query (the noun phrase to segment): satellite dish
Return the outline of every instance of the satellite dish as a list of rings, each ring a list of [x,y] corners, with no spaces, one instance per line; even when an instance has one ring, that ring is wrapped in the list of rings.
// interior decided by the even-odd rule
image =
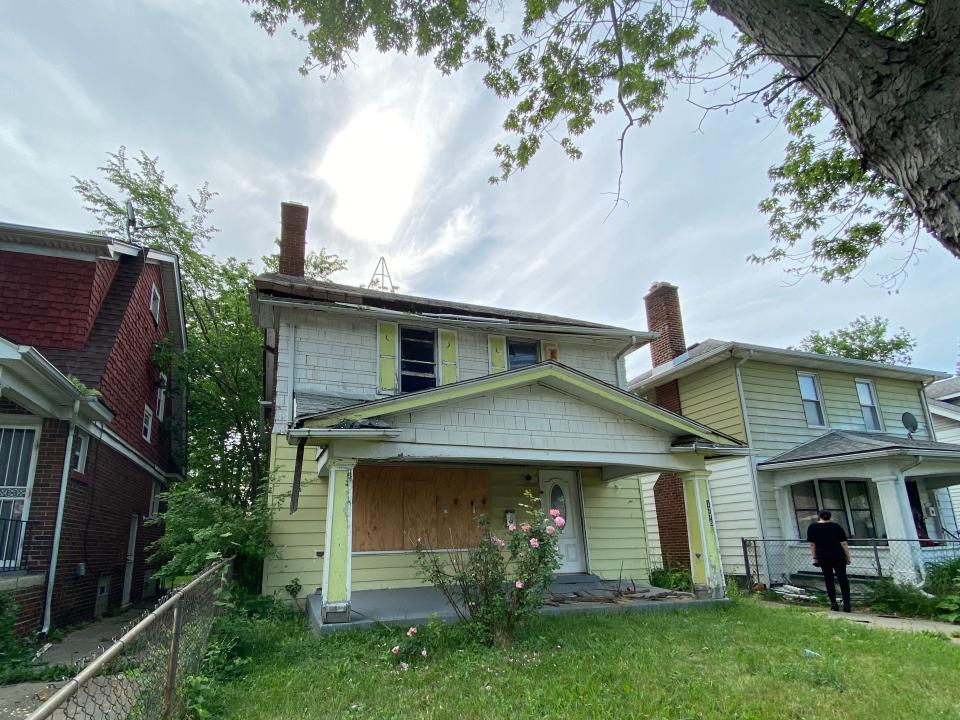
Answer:
[[[908,432],[908,437],[918,430],[918,422],[916,417],[911,412],[903,412],[901,419],[903,425]]]

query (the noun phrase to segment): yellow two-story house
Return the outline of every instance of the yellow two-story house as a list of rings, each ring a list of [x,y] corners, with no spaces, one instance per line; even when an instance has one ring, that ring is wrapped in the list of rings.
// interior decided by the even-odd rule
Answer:
[[[709,510],[708,460],[746,453],[741,440],[646,401],[627,391],[624,356],[658,338],[658,334],[536,313],[501,309],[316,281],[304,277],[307,207],[286,202],[281,209],[280,273],[258,276],[251,310],[265,334],[265,405],[270,427],[270,488],[276,509],[271,534],[277,553],[265,563],[263,592],[283,596],[289,590],[306,599],[311,619],[317,625],[355,621],[363,593],[391,591],[386,600],[400,603],[405,589],[421,587],[413,551],[419,542],[437,551],[467,547],[477,541],[476,516],[483,513],[499,532],[519,516],[526,490],[565,515],[560,574],[644,583],[649,573],[647,526],[639,474],[669,473],[678,478],[685,494],[684,515],[694,579],[709,595],[722,596],[724,585],[715,530]]]
[[[648,325],[668,340],[666,353],[654,358],[654,368],[631,381],[629,388],[637,394],[740,440],[750,448],[747,456],[710,460],[712,511],[716,523],[724,572],[730,575],[751,575],[751,580],[775,584],[815,573],[805,541],[807,528],[822,508],[830,511],[853,541],[851,574],[865,577],[890,576],[905,582],[920,582],[928,563],[960,555],[957,522],[949,488],[960,484],[960,445],[937,441],[924,387],[946,375],[932,371],[714,339],[686,346],[676,287],[658,283],[647,297]],[[660,541],[663,535],[683,520],[656,498],[657,476],[642,477],[648,513],[658,521],[649,525],[648,541],[653,561],[670,560],[670,545]]]

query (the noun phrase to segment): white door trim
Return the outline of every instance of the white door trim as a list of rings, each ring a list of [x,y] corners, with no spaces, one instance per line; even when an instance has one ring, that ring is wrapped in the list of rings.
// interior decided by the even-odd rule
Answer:
[[[31,501],[42,431],[42,421],[29,416],[11,415],[0,415],[0,430],[28,430],[34,433],[26,484],[24,488],[23,504],[19,520],[29,522]],[[23,545],[26,535],[26,525],[22,526],[18,545],[17,556],[10,561],[11,567],[17,567],[22,555]],[[7,564],[1,558],[0,564]]]
[[[567,485],[562,490],[566,496],[566,522],[565,531],[575,530],[577,534],[576,539],[578,552],[575,560],[564,561],[557,572],[564,573],[587,573],[586,546],[581,519],[579,478],[576,469],[549,469],[539,471],[539,485],[543,510],[546,512],[550,506],[550,498],[548,494],[552,481],[556,480],[560,484]],[[568,539],[570,535],[565,532],[560,537],[561,550],[564,544],[564,534]],[[567,547],[570,548],[570,541],[567,541]]]

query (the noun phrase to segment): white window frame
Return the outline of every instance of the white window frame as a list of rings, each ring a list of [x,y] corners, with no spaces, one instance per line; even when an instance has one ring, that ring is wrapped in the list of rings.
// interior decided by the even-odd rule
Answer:
[[[32,493],[38,460],[38,454],[43,422],[28,415],[0,415],[0,428],[8,430],[29,430],[34,431],[34,440],[30,456],[27,480],[22,501],[22,508],[19,520],[29,523]],[[7,561],[0,560],[0,568],[7,566],[14,568],[18,566],[21,559],[26,532],[26,524],[22,529],[17,556]],[[22,498],[6,498],[7,501],[14,501]]]
[[[533,365],[539,364],[542,360],[542,341],[534,339],[528,339],[512,337],[507,336],[505,346],[506,361],[507,365],[507,370],[518,369],[522,367],[530,367],[530,365],[523,365],[516,368],[512,367],[510,361],[510,347],[511,343],[534,345],[536,349],[536,358]]]
[[[825,428],[830,427],[818,374],[812,372],[798,371],[797,374],[798,382],[798,386],[803,413],[808,427],[815,428]],[[823,424],[812,424],[807,417],[806,411],[803,407],[803,402],[814,402],[803,397],[803,390],[800,377],[804,376],[812,378],[817,397],[815,402],[817,402],[820,410],[820,414],[823,420]]]
[[[75,430],[74,447],[74,454],[71,458],[71,470],[83,474],[86,466],[90,438],[88,433],[78,428]],[[79,440],[79,448],[76,446]]]
[[[153,479],[152,484],[151,494],[147,518],[151,518],[156,517],[159,513],[160,500],[159,495],[165,491],[163,484],[159,480]]]
[[[884,423],[875,384],[872,380],[864,378],[855,378],[855,390],[863,418],[865,427],[867,431],[884,432]],[[867,426],[865,411],[866,407],[872,407],[870,405],[865,406],[860,400],[859,389],[857,386],[862,383],[868,387],[873,402],[872,406],[876,414],[878,427],[876,428],[871,428]]]
[[[150,312],[156,324],[159,324],[159,320],[161,303],[161,295],[155,283],[151,287]]]
[[[149,406],[145,405],[142,421],[141,436],[147,443],[152,443],[152,432],[154,413]]]
[[[164,421],[166,400],[166,388],[168,380],[168,376],[162,372],[159,375],[159,382],[157,392],[155,415],[158,421],[160,422]]]
[[[882,534],[879,521],[880,513],[870,492],[870,481],[862,478],[816,478],[795,483],[787,487],[791,510],[793,514],[793,523],[801,537],[802,542],[806,540],[805,536],[802,536],[797,517],[797,512],[792,489],[794,485],[800,485],[809,482],[813,483],[818,512],[825,509],[820,484],[822,482],[836,482],[840,484],[843,506],[842,511],[850,532],[850,542],[866,539],[877,539],[875,538],[854,538],[853,509],[850,504],[847,486],[848,482],[864,483],[867,493],[868,510],[876,535]],[[834,515],[841,511],[831,510]],[[858,509],[861,513],[864,509]]]

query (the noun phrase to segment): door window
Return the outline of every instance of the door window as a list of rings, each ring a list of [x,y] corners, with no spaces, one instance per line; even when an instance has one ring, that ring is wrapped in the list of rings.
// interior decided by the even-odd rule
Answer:
[[[560,484],[554,483],[550,495],[550,508],[558,510],[562,516],[566,518],[567,514],[567,504],[564,492]]]
[[[0,428],[0,567],[15,566],[19,559],[21,546],[25,532],[24,519],[24,510],[27,498],[33,449],[36,430],[21,428]]]

